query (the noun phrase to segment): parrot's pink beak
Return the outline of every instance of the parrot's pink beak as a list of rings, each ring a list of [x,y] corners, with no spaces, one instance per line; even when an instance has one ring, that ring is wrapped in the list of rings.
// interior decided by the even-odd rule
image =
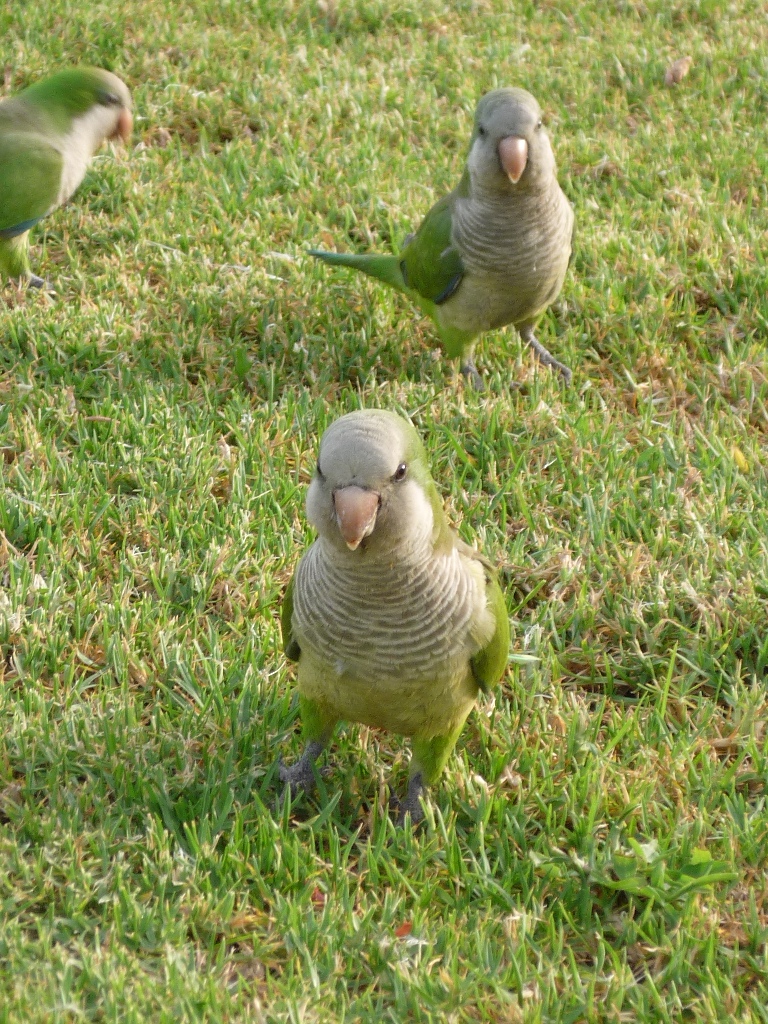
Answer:
[[[119,113],[115,130],[110,138],[114,139],[119,137],[123,142],[127,142],[131,135],[133,123],[133,119],[131,111],[124,107]]]
[[[345,543],[350,550],[356,550],[364,538],[373,532],[381,498],[378,492],[362,488],[356,485],[348,485],[333,492],[334,509],[340,532]]]
[[[525,139],[515,136],[507,136],[498,143],[498,152],[500,161],[505,172],[513,184],[517,184],[526,168],[528,153],[528,145]]]

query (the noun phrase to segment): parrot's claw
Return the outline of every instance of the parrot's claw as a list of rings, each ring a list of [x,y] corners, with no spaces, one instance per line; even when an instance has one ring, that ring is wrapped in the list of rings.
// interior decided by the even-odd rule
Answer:
[[[558,372],[562,377],[566,385],[570,385],[572,378],[572,372],[569,367],[555,359],[551,354],[535,337],[532,331],[528,333],[522,333],[523,338],[530,345],[539,361],[544,365]]]
[[[45,290],[46,293],[50,295],[55,295],[55,289],[49,282],[31,273],[27,281],[27,287],[33,289],[38,289]]]
[[[289,767],[279,760],[279,778],[290,790],[292,797],[301,791],[312,792],[316,784],[316,778],[314,764],[323,748],[323,744],[316,742],[308,743],[302,756],[295,764]]]
[[[483,380],[472,359],[466,359],[460,367],[462,374],[476,391],[483,391],[485,388]]]
[[[556,370],[561,376],[567,387],[572,383],[572,370],[564,364],[552,358],[552,362],[548,364],[551,368]]]
[[[397,825],[401,827],[405,824],[406,815],[410,814],[412,826],[419,824],[424,819],[424,812],[421,799],[425,792],[425,788],[422,778],[420,771],[409,780],[407,796],[403,802],[393,795],[390,799],[390,808],[397,812]]]

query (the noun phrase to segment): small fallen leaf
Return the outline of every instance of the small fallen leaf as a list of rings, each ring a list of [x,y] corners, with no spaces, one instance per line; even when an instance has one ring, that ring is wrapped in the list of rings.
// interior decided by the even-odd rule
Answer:
[[[171,133],[165,126],[158,126],[151,135],[150,140],[150,144],[158,148],[164,149],[169,145],[172,139]]]
[[[553,732],[561,736],[567,735],[567,727],[565,721],[562,716],[554,712],[547,715],[547,724],[550,729]]]
[[[749,463],[740,448],[734,445],[731,449],[732,458],[741,472],[745,473],[749,471]]]
[[[217,441],[217,446],[220,459],[224,462],[228,464],[233,461],[233,455],[231,447],[224,437],[220,436]]]
[[[693,62],[691,56],[685,56],[674,61],[666,70],[664,81],[666,86],[670,87],[679,84],[689,72]]]
[[[396,938],[403,938],[409,935],[412,931],[413,926],[411,922],[406,922],[397,928],[394,933]]]
[[[473,773],[471,777],[474,784],[479,788],[487,792],[489,788],[487,782],[481,775],[477,773]]]
[[[326,902],[327,896],[317,887],[315,887],[311,895],[311,901],[314,906],[320,909],[324,907]]]
[[[497,786],[513,790],[517,790],[521,788],[523,780],[520,774],[513,769],[511,765],[507,765],[500,775],[497,781]]]

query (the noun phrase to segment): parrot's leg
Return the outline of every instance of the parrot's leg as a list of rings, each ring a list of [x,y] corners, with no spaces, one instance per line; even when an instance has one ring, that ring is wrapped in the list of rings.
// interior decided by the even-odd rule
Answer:
[[[0,238],[0,280],[4,276],[18,282],[21,287],[35,279],[30,273],[29,267],[28,244],[29,231],[25,231],[10,238]]]
[[[338,719],[319,703],[300,695],[299,703],[305,749],[300,759],[291,767],[285,766],[281,761],[279,765],[280,780],[289,786],[292,794],[302,790],[310,792],[314,789],[316,781],[314,766],[316,760],[331,738]]]
[[[447,356],[452,359],[460,359],[460,372],[476,391],[484,391],[483,380],[474,363],[473,357],[475,335],[469,332],[447,326],[436,317],[434,305],[425,303],[421,307],[423,312],[435,320],[443,347]]]
[[[406,799],[399,803],[398,824],[403,825],[406,814],[410,814],[414,825],[423,819],[424,813],[421,801],[427,787],[437,782],[464,726],[465,716],[450,734],[427,738],[413,737],[413,755]]]
[[[409,777],[407,796],[403,802],[394,797],[390,802],[390,806],[397,811],[397,822],[400,826],[404,825],[406,814],[410,814],[412,825],[418,824],[424,817],[424,813],[421,801],[421,797],[425,794],[425,788],[422,771],[418,771]]]
[[[522,338],[533,350],[536,356],[541,363],[559,372],[566,384],[570,384],[572,377],[572,371],[564,364],[555,359],[551,354],[535,337],[532,323],[519,326],[519,332]]]
[[[310,792],[314,789],[316,782],[314,766],[316,760],[324,748],[325,744],[319,741],[310,741],[306,746],[300,759],[293,765],[289,767],[280,762],[279,767],[280,780],[289,786],[292,796],[302,790]]]
[[[462,374],[476,391],[484,391],[484,383],[482,378],[475,365],[471,356],[463,359],[460,369]]]

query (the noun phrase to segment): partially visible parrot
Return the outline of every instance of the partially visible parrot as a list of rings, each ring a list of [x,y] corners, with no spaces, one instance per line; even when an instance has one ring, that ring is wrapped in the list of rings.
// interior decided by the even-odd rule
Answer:
[[[74,67],[58,72],[0,103],[0,276],[19,280],[40,288],[44,281],[31,273],[29,259],[29,230],[43,218],[68,200],[83,180],[91,158],[106,138],[128,139],[132,128],[131,97],[126,85],[112,73],[98,68]]]
[[[574,218],[572,207],[558,184],[554,157],[538,103],[529,92],[516,88],[503,88],[484,95],[478,104],[466,167],[458,186],[430,209],[415,234],[408,237],[399,256],[371,254],[356,255],[310,250],[310,254],[332,264],[355,268],[407,294],[434,321],[448,357],[461,359],[461,372],[480,390],[483,382],[473,362],[473,348],[478,334],[512,323],[542,363],[559,371],[568,384],[572,375],[569,368],[555,359],[533,334],[536,320],[560,293],[570,258]]]
[[[293,767],[280,766],[280,777],[293,791],[314,787],[314,761],[332,737],[337,722],[346,719],[411,737],[413,750],[407,796],[400,806],[400,821],[409,812],[414,823],[424,817],[420,800],[425,788],[437,782],[480,690],[486,691],[500,679],[507,665],[510,633],[504,597],[490,565],[450,529],[417,432],[408,421],[392,412],[362,409],[333,422],[322,437],[316,471],[307,494],[307,517],[319,535],[300,561],[285,594],[281,618],[286,657],[298,662],[298,689],[305,750]]]

